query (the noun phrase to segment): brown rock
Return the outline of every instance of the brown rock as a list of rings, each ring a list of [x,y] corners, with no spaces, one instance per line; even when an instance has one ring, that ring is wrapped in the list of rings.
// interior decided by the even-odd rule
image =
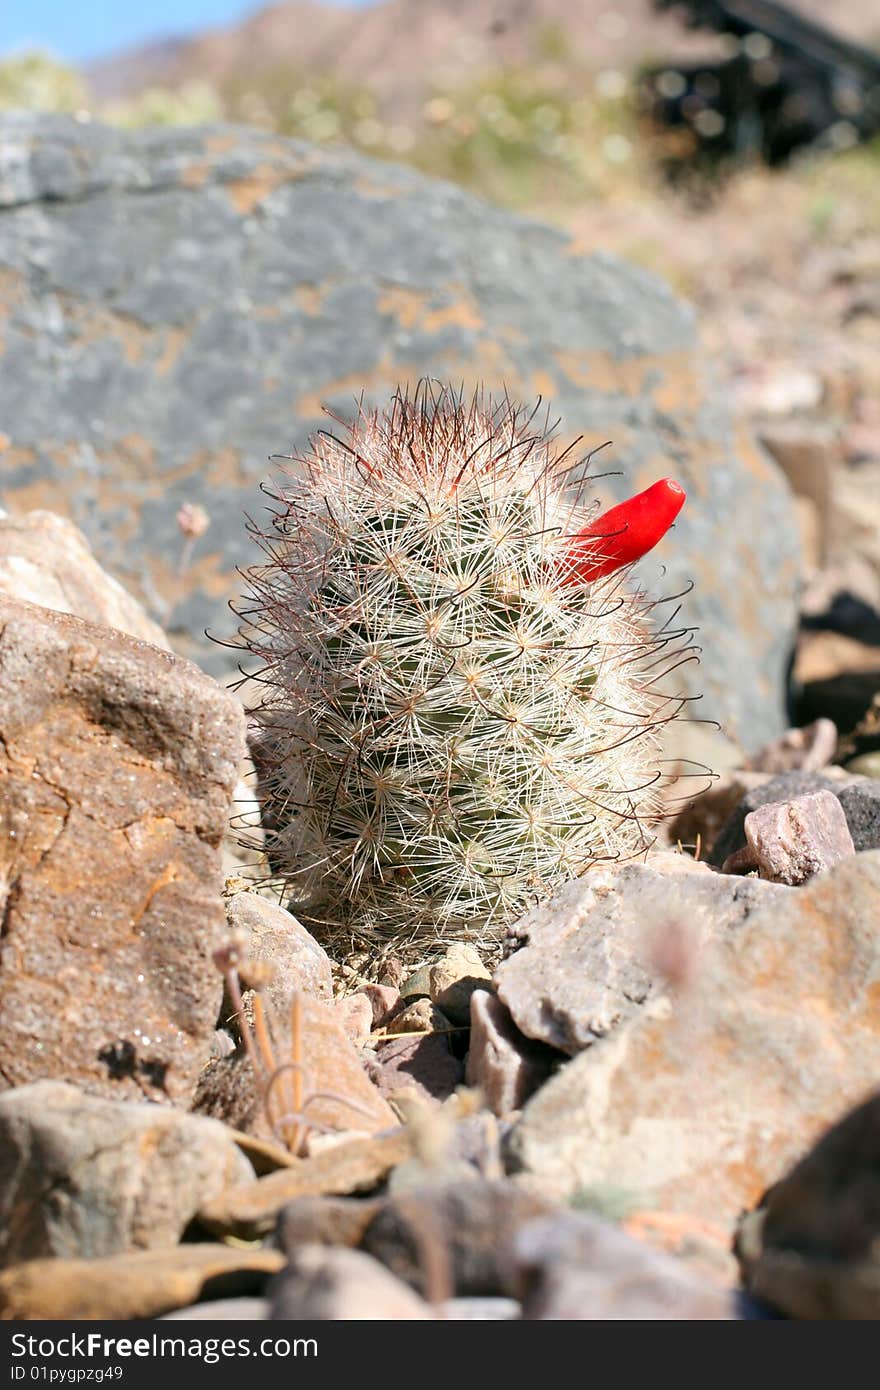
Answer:
[[[262,1140],[253,1135],[234,1129],[228,1129],[236,1145],[249,1161],[255,1173],[259,1176],[290,1166],[296,1161],[289,1151],[269,1141]]]
[[[758,1210],[745,1217],[738,1232],[737,1247],[748,1289],[790,1318],[880,1320],[880,1094],[876,1093],[837,1123],[793,1169],[770,1189]]]
[[[229,1187],[252,1179],[253,1169],[222,1125],[155,1104],[117,1102],[89,1096],[62,1082],[43,1081],[0,1094],[0,1266],[49,1255],[65,1258],[106,1256],[132,1250],[176,1245],[200,1205]]]
[[[287,1010],[292,993],[298,991],[330,1003],[333,998],[333,980],[331,963],[325,951],[295,917],[256,892],[244,890],[225,898],[227,926],[245,942],[246,962],[241,971],[243,987],[248,986],[248,963],[271,969],[271,977],[264,996],[267,1002],[279,1010]]]
[[[107,628],[9,599],[0,599],[0,823],[0,906],[5,914],[0,960],[5,1025],[0,1045],[0,1084],[17,1085],[48,1076],[74,1081],[91,1091],[121,1098],[156,1097],[186,1104],[209,1051],[222,991],[211,953],[224,920],[218,891],[219,853],[244,740],[240,705],[191,663]]]
[[[450,1020],[427,998],[423,997],[406,1004],[392,1015],[386,1026],[387,1034],[394,1035],[413,1033],[434,1033],[448,1037],[452,1031]]]
[[[395,1322],[403,1320],[430,1320],[433,1316],[432,1309],[409,1288],[391,1274],[377,1261],[359,1251],[308,1244],[294,1251],[287,1266],[269,1287],[272,1319],[299,1321],[332,1320],[336,1321],[371,1320]]]
[[[820,873],[826,872],[842,860],[856,854],[845,814],[839,800],[829,791],[819,791],[785,802],[764,805],[749,813],[744,823],[747,842],[761,878],[778,883],[797,885]]]
[[[451,1051],[448,1037],[441,1032],[425,1036],[414,1034],[410,1037],[398,1038],[379,1046],[370,1072],[383,1095],[391,1097],[403,1091],[413,1091],[424,1100],[442,1101],[451,1096],[463,1078],[463,1064]]]
[[[341,1245],[353,1248],[359,1245],[366,1229],[382,1207],[382,1199],[365,1199],[323,1196],[300,1196],[284,1207],[279,1216],[276,1231],[276,1241],[285,1252],[292,1253],[298,1247],[305,1244]]]
[[[149,618],[141,604],[97,563],[83,533],[69,520],[52,512],[36,510],[16,517],[0,511],[0,594],[57,611],[68,613],[92,623],[111,627],[164,649],[170,648],[167,638],[160,626]]]
[[[586,1187],[610,1184],[646,1194],[647,1204],[666,1211],[685,1211],[730,1226],[742,1209],[754,1205],[767,1187],[839,1113],[841,1105],[858,1102],[880,1073],[876,1004],[880,983],[880,852],[868,852],[849,859],[800,890],[784,890],[734,931],[722,934],[704,952],[693,985],[674,999],[657,995],[625,1026],[563,1067],[529,1102],[511,1140],[511,1159],[544,1189],[564,1197]]]
[[[318,1133],[354,1131],[374,1133],[397,1124],[393,1111],[368,1076],[355,1047],[346,1034],[333,1005],[303,993],[300,998],[303,1115]],[[279,1118],[292,1103],[292,1094],[280,1079],[274,1084],[267,1104],[264,1076],[256,1083],[249,1058],[242,1052],[213,1061],[200,1076],[195,1108],[200,1112],[221,1119],[235,1128],[284,1145],[286,1139],[278,1124]],[[269,1018],[275,1042],[274,1062],[277,1068],[292,1060],[294,1053],[290,1033],[290,1007],[284,1010],[270,1009]]]
[[[507,1008],[495,995],[484,990],[474,991],[471,1000],[471,1029],[465,1076],[467,1084],[479,1088],[485,1103],[496,1116],[504,1116],[520,1109],[525,1102],[548,1078],[563,1055],[527,1038],[516,1026]]]
[[[388,1017],[398,1006],[401,998],[399,990],[395,986],[369,983],[361,987],[356,993],[367,998],[370,1002],[372,1010],[372,1022],[374,1027],[379,1027],[383,1025]]]
[[[92,1260],[43,1259],[26,1262],[0,1273],[0,1318],[10,1320],[121,1320],[157,1317],[164,1313],[196,1302],[209,1292],[220,1297],[260,1292],[270,1276],[283,1267],[284,1258],[278,1251],[234,1249],[215,1244],[188,1244],[168,1250],[139,1252]]]
[[[371,1000],[361,993],[355,993],[338,1000],[335,1005],[335,1012],[348,1038],[357,1046],[364,1044],[369,1038],[373,1028],[373,1006]]]
[[[281,1209],[300,1196],[342,1195],[373,1191],[396,1165],[411,1157],[413,1143],[405,1130],[397,1129],[390,1134],[372,1138],[354,1138],[308,1158],[294,1160],[291,1165],[258,1180],[227,1191],[204,1206],[199,1214],[199,1221],[207,1229],[219,1235],[232,1235],[244,1239],[254,1239],[271,1232]]]

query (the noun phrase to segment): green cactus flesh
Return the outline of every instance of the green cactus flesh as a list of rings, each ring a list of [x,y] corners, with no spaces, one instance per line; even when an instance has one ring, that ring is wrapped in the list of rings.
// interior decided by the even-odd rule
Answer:
[[[386,938],[499,935],[515,910],[599,861],[630,856],[645,848],[658,808],[660,727],[680,711],[683,697],[658,689],[658,678],[681,657],[683,633],[650,629],[652,603],[614,574],[592,585],[565,580],[565,544],[595,513],[566,487],[566,470],[547,431],[531,432],[532,417],[508,405],[423,387],[413,396],[397,394],[386,413],[361,411],[343,440],[322,433],[279,488],[271,525],[261,537],[267,563],[251,572],[246,644],[260,660],[264,695],[256,714],[268,760],[271,860],[289,884],[300,911]]]

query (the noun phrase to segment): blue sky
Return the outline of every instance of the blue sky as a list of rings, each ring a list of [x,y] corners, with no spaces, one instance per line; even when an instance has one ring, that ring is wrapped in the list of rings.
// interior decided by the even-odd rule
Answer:
[[[128,5],[117,0],[0,0],[0,53],[23,47],[41,47],[70,62],[79,63],[149,40],[187,33],[201,28],[227,24],[263,7],[259,0],[178,0],[151,0],[147,3]],[[369,3],[369,0],[343,0],[352,6]]]

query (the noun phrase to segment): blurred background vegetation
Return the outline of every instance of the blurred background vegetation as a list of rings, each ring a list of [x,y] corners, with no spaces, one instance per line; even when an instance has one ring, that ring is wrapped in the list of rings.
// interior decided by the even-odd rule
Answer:
[[[84,73],[43,51],[27,51],[0,58],[0,108],[67,112],[128,127],[234,121],[322,144],[346,144],[373,156],[409,164],[428,174],[452,180],[503,206],[566,222],[574,209],[590,204],[675,197],[705,201],[719,191],[730,176],[679,180],[674,194],[664,172],[665,144],[640,111],[640,63],[627,70],[586,65],[558,26],[547,24],[535,31],[532,59],[430,80],[419,102],[396,103],[369,82],[323,70],[306,74],[286,58],[252,64],[245,57],[215,81],[197,78],[143,86],[128,98],[94,96]],[[880,214],[880,139],[854,146],[845,138],[799,154],[781,180],[803,198],[803,211],[818,236],[830,229],[840,199],[867,199],[866,215]],[[740,178],[755,174],[754,162],[737,168]]]

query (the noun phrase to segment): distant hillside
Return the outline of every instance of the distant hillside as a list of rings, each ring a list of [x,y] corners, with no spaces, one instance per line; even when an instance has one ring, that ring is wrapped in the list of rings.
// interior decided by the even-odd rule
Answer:
[[[310,0],[291,0],[260,10],[238,26],[207,31],[185,39],[160,40],[93,65],[86,74],[97,99],[129,97],[150,86],[178,86],[193,79],[220,83],[285,61],[303,72],[325,74],[376,89],[393,108],[407,108],[437,81],[448,87],[478,71],[563,52],[590,67],[630,67],[645,56],[680,57],[712,48],[713,36],[688,34],[674,17],[656,15],[649,0],[448,0],[390,0],[360,9],[321,5]],[[876,0],[797,0],[792,7],[862,42],[880,40],[880,9]]]

